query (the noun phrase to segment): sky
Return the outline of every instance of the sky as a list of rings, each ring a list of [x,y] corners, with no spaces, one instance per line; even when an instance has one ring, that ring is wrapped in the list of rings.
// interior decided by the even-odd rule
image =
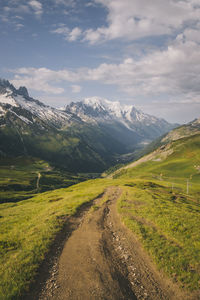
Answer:
[[[61,107],[72,101],[79,101],[87,97],[100,97],[126,104],[131,104],[147,113],[163,118],[171,122],[185,123],[200,117],[200,0],[55,0],[0,0],[0,77],[10,80],[16,87],[23,86],[27,87],[31,96],[42,101],[46,104],[56,107]]]

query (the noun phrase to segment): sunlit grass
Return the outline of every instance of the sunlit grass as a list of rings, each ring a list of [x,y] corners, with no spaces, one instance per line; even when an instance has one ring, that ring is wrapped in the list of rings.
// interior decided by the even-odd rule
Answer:
[[[182,286],[191,290],[198,289],[200,285],[200,234],[199,230],[200,226],[200,134],[173,142],[170,146],[171,152],[166,158],[159,156],[159,151],[154,158],[142,163],[132,168],[121,170],[113,176],[119,180],[129,180],[129,183],[123,188],[124,192],[118,202],[118,210],[122,217],[124,223],[136,234],[147,251],[154,260],[158,267],[170,276],[174,281],[178,281]]]
[[[180,193],[172,193],[170,189],[154,182],[139,182],[133,187],[128,187],[124,188],[124,192],[118,202],[118,209],[122,217],[124,222],[138,237],[148,252],[154,259],[157,265],[175,280],[180,282],[182,286],[192,290],[199,288],[200,274],[200,244],[199,239],[200,217],[200,205],[196,198]]]
[[[26,157],[28,158],[23,157],[19,158],[12,158],[0,160],[0,203],[13,202],[23,200],[29,198],[33,196],[39,192],[56,189],[56,188],[67,187],[87,179],[87,175],[73,175],[65,171],[54,168],[48,163],[42,160],[34,158]],[[37,181],[39,172],[40,176],[39,186],[37,186]]]
[[[109,186],[120,186],[123,192],[118,201],[118,210],[122,217],[123,222],[134,232],[146,250],[153,259],[159,268],[184,287],[191,290],[198,289],[200,280],[200,244],[199,239],[200,217],[200,136],[182,139],[180,143],[173,142],[173,152],[166,159],[145,162],[133,168],[121,170],[115,174],[114,179],[98,179],[92,180],[66,188],[38,194],[32,198],[23,201],[0,204],[0,299],[15,299],[20,298],[24,290],[28,288],[34,277],[40,264],[48,250],[57,232],[62,228],[65,217],[73,215],[82,204],[90,201],[98,196]],[[106,194],[100,205],[110,199]],[[17,170],[13,170],[13,176],[17,177]],[[26,174],[22,180],[27,184]],[[99,208],[94,205],[91,212]],[[58,175],[56,179],[60,180]]]
[[[63,217],[73,215],[82,204],[92,200],[104,191],[106,184],[100,180],[89,181],[67,188],[39,194],[31,199],[18,202],[19,203],[8,203],[0,205],[0,279],[0,299],[19,299],[23,291],[28,288],[29,284],[33,279],[39,265],[44,258],[45,254],[58,231],[62,228],[63,222]]]

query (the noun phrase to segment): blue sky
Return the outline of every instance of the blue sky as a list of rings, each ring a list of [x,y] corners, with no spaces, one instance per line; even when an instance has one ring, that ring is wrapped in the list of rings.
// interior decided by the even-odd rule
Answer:
[[[0,77],[8,79],[16,86],[25,85],[29,90],[30,95],[41,100],[47,104],[58,107],[65,105],[71,101],[77,101],[87,97],[96,96],[128,104],[132,104],[146,112],[166,119],[172,122],[188,122],[196,117],[200,117],[200,0],[94,0],[90,1],[84,0],[0,0],[0,7],[0,58],[1,62]]]

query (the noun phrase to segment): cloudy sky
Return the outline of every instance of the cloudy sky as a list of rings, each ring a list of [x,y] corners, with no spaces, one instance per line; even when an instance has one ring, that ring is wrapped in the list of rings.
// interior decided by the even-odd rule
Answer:
[[[25,85],[32,96],[41,100],[50,105],[58,107],[66,104],[72,100],[80,100],[86,97],[98,96],[128,104],[132,104],[146,112],[166,119],[172,122],[186,122],[200,116],[200,0],[56,0],[0,0],[0,77],[8,79],[16,86]]]

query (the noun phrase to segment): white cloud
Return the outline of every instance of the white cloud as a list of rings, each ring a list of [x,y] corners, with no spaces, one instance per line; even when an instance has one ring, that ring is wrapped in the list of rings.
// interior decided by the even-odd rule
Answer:
[[[55,71],[45,68],[22,68],[11,72],[16,73],[13,83],[20,85],[25,85],[33,89],[40,90],[45,92],[62,93],[63,89],[56,87],[55,83],[67,82],[76,83],[87,81],[94,81],[108,85],[114,85],[131,97],[145,97],[165,95],[179,99],[181,95],[182,100],[197,97],[200,92],[200,45],[192,41],[183,41],[178,39],[162,51],[159,50],[142,57],[138,60],[129,57],[118,64],[113,64],[105,63],[101,64],[96,68],[80,68],[73,71],[67,69]]]
[[[66,27],[63,25],[62,25],[56,29],[51,31],[51,33],[54,33],[62,35],[66,38],[68,37],[70,31],[68,27]]]
[[[77,85],[72,85],[71,88],[72,88],[72,92],[75,93],[80,93],[81,89],[82,89],[81,86]]]
[[[76,41],[80,36],[82,32],[82,30],[80,28],[76,27],[69,33],[68,40],[71,41]]]
[[[0,16],[4,19],[8,18],[10,23],[12,24],[12,19],[17,19],[21,20],[24,18],[20,15],[28,14],[32,14],[34,11],[34,15],[37,17],[40,17],[43,13],[43,8],[42,1],[34,0],[28,0],[30,1],[22,0],[7,0],[6,2],[7,5],[2,8],[2,16]]]
[[[11,71],[16,74],[14,78],[11,82],[17,87],[22,86],[26,86],[27,88],[32,89],[37,91],[41,91],[47,93],[56,94],[60,94],[64,92],[64,89],[56,86],[51,82],[56,82],[54,71],[48,70],[50,69],[42,68],[37,69],[35,68],[19,68],[21,69]]]
[[[182,28],[186,22],[193,21],[198,21],[200,17],[200,7],[195,4],[199,1],[179,0],[156,0],[152,1],[146,0],[95,0],[96,4],[101,4],[108,11],[107,20],[107,26],[98,27],[97,29],[90,28],[84,32],[83,39],[84,41],[88,41],[90,44],[94,44],[98,42],[120,38],[124,39],[133,40],[141,37],[158,35],[169,34],[173,33],[174,31]]]
[[[71,30],[67,27],[63,25],[65,24],[61,24],[61,26],[60,26],[56,29],[51,31],[51,33],[58,34],[64,36],[64,39],[71,42],[74,41],[76,41],[81,36],[82,30],[80,28],[76,27],[74,28],[70,31]]]
[[[25,19],[21,16],[15,15],[14,17],[16,18],[14,19],[23,20]]]
[[[24,27],[24,25],[20,23],[16,23],[18,24],[15,24],[15,30],[17,31]]]
[[[181,41],[182,40],[183,42],[188,41],[192,41],[198,43],[200,43],[200,34],[199,36],[200,28],[200,23],[197,23],[196,25],[190,28],[191,27],[186,28],[183,32],[178,35],[176,39]]]
[[[30,7],[34,10],[36,16],[41,16],[43,12],[42,4],[38,1],[36,0],[32,0],[27,3],[31,6]]]
[[[96,3],[91,1],[92,2],[88,2],[84,5],[87,7],[96,7]]]
[[[171,35],[183,31],[188,24],[195,26],[195,24],[199,22],[200,16],[200,5],[196,5],[199,0],[154,0],[155,1],[143,0],[95,0],[92,2],[90,1],[85,4],[87,7],[95,5],[100,5],[106,10],[107,16],[105,21],[105,25],[95,28],[89,28],[86,30],[81,30],[80,28],[76,27],[70,31],[66,32],[59,32],[60,27],[57,28],[58,31],[52,31],[52,33],[56,33],[63,34],[64,38],[69,41],[75,41],[81,37],[83,42],[88,42],[91,44],[117,39],[125,39],[130,41],[149,36]],[[55,0],[56,4],[65,4],[66,6],[75,5],[75,1]],[[187,35],[196,34],[187,32]]]
[[[55,4],[58,5],[63,5],[67,7],[75,7],[76,4],[76,0],[54,0]]]

